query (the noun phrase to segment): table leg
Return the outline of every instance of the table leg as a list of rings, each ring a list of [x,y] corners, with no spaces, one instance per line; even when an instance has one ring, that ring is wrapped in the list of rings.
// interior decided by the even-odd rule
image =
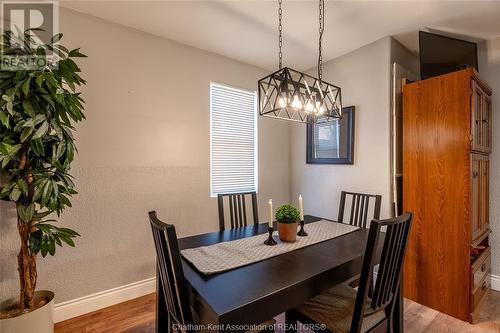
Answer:
[[[163,285],[161,279],[158,269],[156,271],[156,310],[155,331],[156,333],[169,332],[168,326],[169,316],[167,306],[164,297]]]

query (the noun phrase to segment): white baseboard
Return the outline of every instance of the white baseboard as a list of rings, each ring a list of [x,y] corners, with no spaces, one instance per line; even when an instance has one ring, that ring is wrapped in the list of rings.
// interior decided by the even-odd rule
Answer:
[[[491,289],[496,291],[500,291],[500,276],[490,274],[491,282]]]
[[[54,310],[54,320],[56,323],[62,321],[88,313],[116,304],[155,292],[156,288],[156,280],[154,277],[126,285],[85,296],[80,298],[56,304]]]

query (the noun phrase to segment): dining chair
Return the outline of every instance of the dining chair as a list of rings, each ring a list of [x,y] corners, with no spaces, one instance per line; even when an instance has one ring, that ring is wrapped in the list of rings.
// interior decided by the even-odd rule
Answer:
[[[191,309],[189,302],[188,286],[184,276],[175,228],[173,225],[163,223],[158,219],[155,211],[150,211],[149,216],[155,245],[157,260],[157,291],[163,291],[161,296],[158,292],[157,296],[157,317],[163,315],[168,316],[169,327],[164,329],[169,331],[180,331],[178,325],[186,326],[193,323],[193,319]],[[162,313],[158,304],[165,304],[167,313]],[[162,297],[163,302],[158,302],[159,297]],[[156,332],[161,333],[159,328],[157,327]]]
[[[400,287],[401,271],[412,221],[412,214],[408,212],[398,217],[385,220],[373,220],[370,226],[367,244],[362,265],[360,283],[357,291],[346,284],[342,284],[328,290],[293,309],[286,312],[285,319],[288,328],[287,332],[295,332],[297,321],[307,324],[321,332],[351,333],[387,331],[393,332],[393,323],[392,316],[395,306],[396,296]],[[380,256],[380,266],[373,291],[369,292],[369,286],[372,279],[371,273],[380,244],[382,248]],[[320,329],[322,324],[327,329]],[[382,233],[383,227],[387,229]]]
[[[342,191],[341,194],[338,217],[337,222],[344,223],[346,203],[346,199],[350,198],[351,206],[348,212],[348,223],[360,227],[366,228],[369,210],[373,210],[373,215],[369,218],[378,220],[380,217],[382,195],[377,195]]]
[[[382,196],[378,195],[370,194],[341,191],[341,195],[337,222],[344,223],[345,213],[348,213],[347,219],[348,223],[355,226],[366,228],[369,212],[372,211],[371,218],[376,220],[380,219],[381,204]],[[348,281],[344,282],[352,287],[356,287],[359,282],[360,275],[351,277]],[[350,209],[346,210],[346,205],[350,200]],[[371,284],[369,288],[372,288]]]
[[[155,210],[148,213],[154,241],[157,259],[157,295],[156,318],[164,315],[168,316],[168,327],[158,327],[158,320],[156,320],[156,327],[155,332],[159,333],[180,332],[186,332],[195,333],[193,329],[195,326],[189,298],[189,293],[188,284],[184,275],[177,237],[174,225],[164,223],[158,219]],[[261,324],[265,332],[274,332],[275,319],[272,319]],[[259,331],[248,331],[247,333],[254,332]]]
[[[249,220],[246,203],[247,199],[251,198],[251,205],[254,225],[258,225],[258,218],[257,199],[256,192],[248,192],[246,193],[238,193],[218,194],[218,203],[219,225],[220,232],[221,231],[225,230],[225,224],[224,201],[228,201],[229,205],[229,214],[231,225],[231,229],[247,226],[247,221]]]

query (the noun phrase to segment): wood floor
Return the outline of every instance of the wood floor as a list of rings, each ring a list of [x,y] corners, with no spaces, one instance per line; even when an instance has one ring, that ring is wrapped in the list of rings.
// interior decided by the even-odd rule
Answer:
[[[154,319],[155,295],[153,294],[113,306],[56,324],[55,333],[154,333]],[[405,300],[405,333],[439,333],[443,332],[450,333],[500,333],[500,292],[491,291],[481,306],[479,324],[471,325],[438,312],[408,300]],[[276,332],[282,332],[280,326],[284,321],[283,315],[276,317],[278,323]]]

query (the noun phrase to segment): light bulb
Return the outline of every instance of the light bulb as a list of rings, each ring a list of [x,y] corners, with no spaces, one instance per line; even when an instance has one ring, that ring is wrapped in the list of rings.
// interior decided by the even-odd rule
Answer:
[[[299,99],[298,96],[295,95],[292,102],[291,106],[294,108],[298,109],[302,108],[302,104]]]
[[[286,98],[280,97],[278,101],[279,104],[281,108],[283,108],[287,106],[287,103]]]
[[[289,102],[288,94],[284,91],[283,91],[279,93],[278,103],[281,108],[284,108],[288,106]]]
[[[312,104],[309,100],[306,104],[305,109],[306,112],[310,112],[314,111],[314,107],[313,102]]]
[[[313,110],[317,113],[323,113],[321,112],[322,108],[321,104],[318,100],[315,104],[315,110]]]

